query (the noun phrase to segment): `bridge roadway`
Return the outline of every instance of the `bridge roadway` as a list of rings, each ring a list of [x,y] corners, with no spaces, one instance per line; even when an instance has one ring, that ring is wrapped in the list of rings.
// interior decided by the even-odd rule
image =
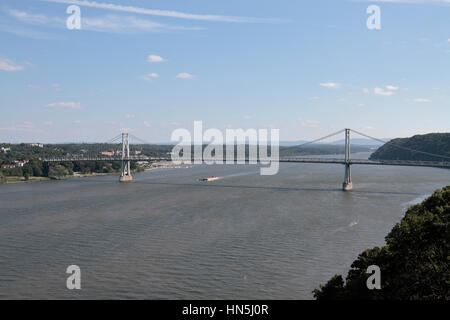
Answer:
[[[257,161],[265,163],[276,161],[286,163],[308,163],[331,164],[335,164],[366,165],[398,166],[430,167],[445,168],[450,168],[450,162],[422,161],[387,160],[377,160],[355,159],[351,159],[346,162],[345,159],[334,158],[282,158],[278,160],[268,159],[265,160],[261,159]],[[131,156],[123,158],[119,156],[111,157],[87,157],[83,156],[81,157],[73,156],[71,157],[49,158],[42,160],[45,162],[61,162],[84,161],[172,161],[172,158],[140,156]],[[248,162],[249,159],[236,159],[235,162],[242,161]],[[216,159],[202,159],[202,161],[213,161]],[[190,159],[193,161],[196,159]]]

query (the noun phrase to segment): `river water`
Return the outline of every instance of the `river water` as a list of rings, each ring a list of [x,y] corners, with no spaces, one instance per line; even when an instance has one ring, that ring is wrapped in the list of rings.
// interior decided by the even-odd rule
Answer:
[[[436,189],[450,184],[450,170],[429,168],[362,166],[351,166],[355,191],[343,193],[340,189],[344,173],[343,165],[303,164],[285,163],[276,176],[261,176],[257,165],[200,165],[143,172],[135,175],[132,184],[120,184],[116,176],[80,178],[63,181],[53,181],[0,186],[0,298],[5,298],[170,299],[312,299],[311,291],[337,273],[345,275],[353,260],[365,249],[383,245],[385,236],[402,217],[407,207],[422,200]],[[74,264],[81,268],[81,290],[67,290],[66,285],[66,267]],[[217,181],[205,183],[196,179],[214,175],[222,178]]]

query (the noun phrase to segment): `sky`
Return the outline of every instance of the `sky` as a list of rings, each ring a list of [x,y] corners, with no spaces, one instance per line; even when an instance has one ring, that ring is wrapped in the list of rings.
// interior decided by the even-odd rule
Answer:
[[[308,0],[302,1],[280,0],[166,0],[162,1],[124,0],[79,1],[61,0],[1,0],[0,8],[0,142],[104,142],[125,131],[153,143],[170,141],[171,132],[178,128],[192,129],[195,120],[202,120],[204,128],[279,129],[282,141],[311,140],[344,128],[352,128],[379,138],[403,137],[432,132],[450,132],[450,0],[411,1],[407,0]],[[370,5],[379,5],[381,16],[381,30],[370,30],[365,23],[370,15],[366,11]],[[70,14],[65,11],[74,4],[80,7],[81,29],[68,29],[66,23]]]

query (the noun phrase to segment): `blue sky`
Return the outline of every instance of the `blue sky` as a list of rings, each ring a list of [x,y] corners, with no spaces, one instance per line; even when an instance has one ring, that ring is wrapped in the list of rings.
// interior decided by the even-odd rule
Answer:
[[[210,0],[144,1],[140,0],[70,1],[8,1],[0,3],[0,142],[39,142],[105,141],[126,130],[150,142],[169,142],[171,131],[181,127],[191,129],[195,120],[203,120],[205,128],[279,128],[281,140],[311,139],[348,127],[379,137],[403,137],[421,133],[450,131],[450,0],[406,1],[396,0],[374,1],[324,0],[307,1],[270,0]],[[81,8],[81,30],[66,29],[67,7],[74,2]],[[381,8],[381,30],[368,30],[366,8],[374,3]]]

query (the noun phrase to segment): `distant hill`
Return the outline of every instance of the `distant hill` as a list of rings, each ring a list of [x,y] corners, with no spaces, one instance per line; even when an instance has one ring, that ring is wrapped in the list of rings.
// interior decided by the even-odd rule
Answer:
[[[369,139],[359,138],[351,138],[351,145],[366,146],[380,146],[384,143]],[[280,146],[297,146],[305,143],[309,141],[301,140],[297,140],[299,141],[280,141]],[[316,145],[344,145],[345,143],[345,139],[335,140],[337,141],[327,142],[320,142],[314,144]],[[388,138],[384,138],[386,139],[380,139],[386,142],[390,141],[392,139]]]
[[[312,144],[305,146],[280,146],[279,152],[281,157],[292,156],[322,155],[330,155],[345,154],[345,145],[316,144]],[[368,146],[355,145],[351,147],[351,152],[370,152],[370,147]]]
[[[450,157],[450,133],[430,133],[432,134],[418,135],[408,138],[400,138],[394,139],[385,144],[372,154],[370,158],[372,160],[401,160],[424,161],[450,161],[450,159],[446,159],[425,154],[411,151],[399,148],[400,147],[411,149],[434,154]]]
[[[280,146],[284,146],[288,147],[293,146],[297,146],[305,143],[309,141],[303,140],[299,140],[297,141],[280,141],[279,144]]]

